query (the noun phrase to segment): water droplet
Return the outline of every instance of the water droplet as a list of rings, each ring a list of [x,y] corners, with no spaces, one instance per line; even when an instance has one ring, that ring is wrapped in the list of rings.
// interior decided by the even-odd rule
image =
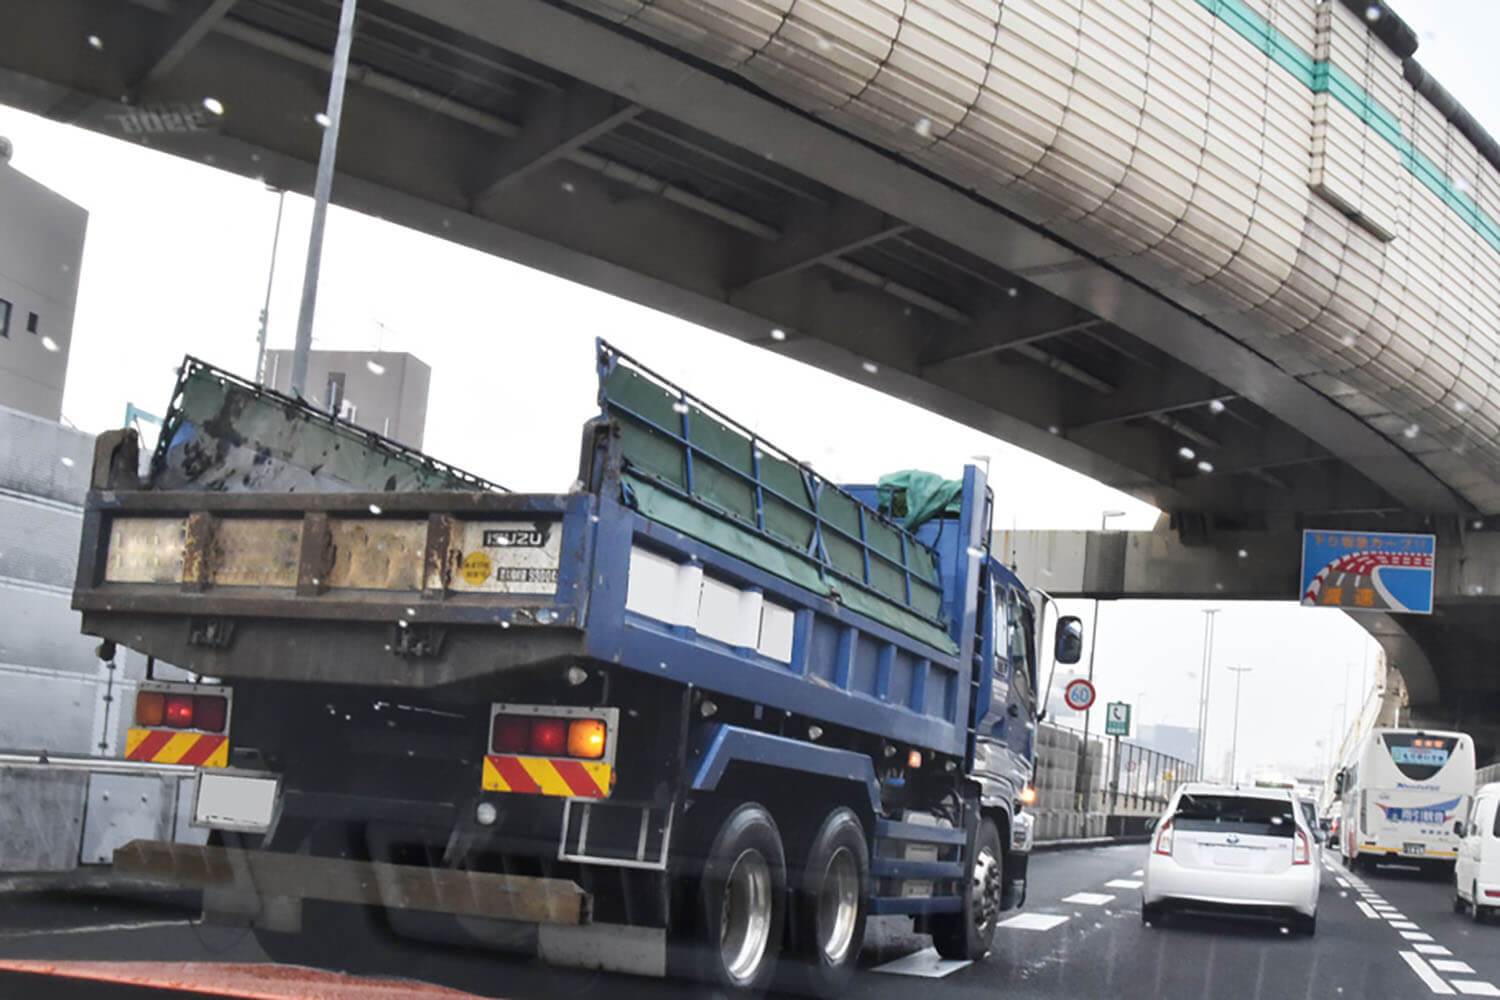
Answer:
[[[864,361],[861,365],[862,368],[866,373],[871,374],[878,372],[878,365],[870,361]]]
[[[978,546],[969,546],[966,550],[968,556],[974,558],[981,558],[984,554],[983,548]]]
[[[1482,530],[1484,527],[1484,521],[1480,519],[1473,520],[1470,526],[1472,530]]]
[[[1008,287],[1006,293],[1008,297],[1013,298],[1017,297],[1019,293],[1019,289],[1013,286],[1012,287]]]
[[[369,512],[373,515],[380,515],[384,512],[381,507],[375,504],[370,504],[368,507]]]
[[[210,96],[204,98],[202,102],[204,108],[214,115],[221,116],[224,114],[224,105],[214,97]]]
[[[1212,463],[1206,460],[1201,460],[1197,462],[1196,468],[1201,472],[1206,474],[1215,471]]]
[[[924,138],[929,138],[932,133],[932,122],[928,117],[922,117],[914,124],[914,129],[918,135]]]
[[[502,621],[499,623],[501,629],[508,629],[511,627],[511,623],[508,621]]]
[[[328,115],[323,112],[319,112],[314,115],[314,122],[321,127],[326,128],[330,126],[331,121]]]
[[[383,375],[386,370],[384,366],[373,360],[367,360],[366,365],[367,370],[376,375]]]
[[[1217,415],[1223,413],[1226,408],[1226,404],[1220,400],[1217,399],[1209,401],[1208,408],[1211,414]]]
[[[320,585],[320,578],[314,576],[311,581],[312,585],[316,586]]]
[[[831,50],[833,46],[832,41],[821,34],[816,34],[814,40],[816,48],[822,52],[827,52]]]
[[[75,460],[67,456],[62,456],[59,461],[66,467],[70,468],[75,465]]]
[[[1485,587],[1481,584],[1474,584],[1470,589],[1471,593],[1475,595],[1482,595],[1485,591]]]
[[[1218,591],[1224,591],[1224,584],[1221,582],[1215,582],[1215,589]]]
[[[1453,409],[1455,413],[1462,414],[1468,412],[1469,408],[1468,404],[1460,399],[1453,402]]]
[[[404,610],[406,614],[411,617],[415,617],[417,613],[416,609],[413,607],[409,607]]]
[[[1372,4],[1366,8],[1365,15],[1366,20],[1372,23],[1379,21],[1382,15],[1381,9],[1377,6]]]
[[[557,613],[549,609],[541,609],[536,614],[536,620],[542,624],[550,624],[558,618]]]
[[[673,411],[680,414],[686,414],[689,410],[689,405],[685,402],[680,400],[673,403]]]
[[[785,340],[787,336],[786,332],[780,328],[773,328],[770,332],[771,339],[779,342]]]
[[[1061,429],[1058,425],[1052,424],[1047,429],[1049,434],[1058,435],[1061,433]]]
[[[562,191],[570,194],[575,192],[576,188],[574,184],[570,181],[566,181],[561,184]]]
[[[595,514],[591,514],[589,519],[591,523],[599,523],[599,515]]]
[[[41,343],[45,350],[54,353],[60,351],[60,346],[52,337],[44,335],[41,339]]]
[[[1420,434],[1420,428],[1418,424],[1412,423],[1402,430],[1402,435],[1407,439],[1414,439]]]
[[[1346,334],[1341,339],[1341,343],[1346,347],[1353,347],[1357,342],[1357,337],[1353,334]]]
[[[409,622],[405,619],[398,619],[398,626],[403,629],[408,627]]]
[[[1243,559],[1247,558],[1249,554],[1246,549],[1240,548],[1237,553],[1238,558]]]
[[[1183,446],[1178,449],[1177,454],[1180,459],[1187,461],[1195,460],[1196,454],[1193,449],[1187,446]]]
[[[87,44],[92,48],[96,50],[102,50],[104,46],[101,37],[91,34],[87,36]]]

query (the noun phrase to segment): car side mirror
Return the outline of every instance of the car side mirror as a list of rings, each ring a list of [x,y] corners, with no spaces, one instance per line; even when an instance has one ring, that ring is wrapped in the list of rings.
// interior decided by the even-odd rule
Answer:
[[[1453,828],[1455,835],[1461,838],[1466,836],[1464,821],[1456,821]]]
[[[1145,828],[1148,833],[1154,831],[1157,826],[1159,821],[1157,817],[1151,817],[1146,820]]]
[[[1059,664],[1077,664],[1082,657],[1083,645],[1083,627],[1080,619],[1075,616],[1065,616],[1059,620],[1056,628],[1055,651],[1055,659]]]

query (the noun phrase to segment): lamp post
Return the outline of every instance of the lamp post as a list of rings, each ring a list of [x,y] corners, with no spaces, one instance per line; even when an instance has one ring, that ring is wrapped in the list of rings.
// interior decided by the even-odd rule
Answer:
[[[1250,667],[1229,667],[1228,669],[1236,674],[1234,717],[1229,774],[1229,780],[1231,784],[1235,783],[1235,776],[1237,760],[1237,743],[1238,735],[1241,682],[1244,674],[1254,669]]]
[[[265,354],[267,347],[268,321],[276,264],[276,258],[283,215],[284,203],[286,193],[284,189],[275,189],[268,187],[268,190],[276,190],[278,197],[278,205],[269,265],[265,300],[260,315],[257,343],[257,356],[255,372],[255,379],[258,385],[265,386]]]
[[[1091,714],[1091,708],[1086,710],[1083,736],[1079,759],[1079,768],[1075,784],[1078,790],[1079,806],[1080,811],[1087,813],[1087,806],[1092,790],[1091,773],[1089,769],[1089,741]],[[1087,670],[1087,678],[1091,685],[1094,679],[1094,659],[1100,636],[1099,617],[1100,602],[1096,596],[1093,601],[1093,636],[1090,642]],[[1101,514],[1100,533],[1107,530],[1107,522],[1112,517],[1123,516],[1125,512],[1117,510],[1103,510]]]
[[[1196,757],[1197,780],[1205,780],[1205,761],[1207,750],[1206,732],[1210,691],[1214,618],[1220,609],[1211,608],[1202,610],[1205,617],[1205,626],[1203,652],[1203,662],[1200,680],[1200,700],[1198,724],[1198,739]]]

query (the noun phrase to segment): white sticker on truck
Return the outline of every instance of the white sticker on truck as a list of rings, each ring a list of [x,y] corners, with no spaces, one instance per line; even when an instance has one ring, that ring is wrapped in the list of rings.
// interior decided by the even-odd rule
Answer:
[[[458,593],[473,592],[521,594],[556,594],[562,531],[561,521],[544,519],[532,521],[460,522],[451,543],[458,554],[458,565],[450,575],[450,588]]]

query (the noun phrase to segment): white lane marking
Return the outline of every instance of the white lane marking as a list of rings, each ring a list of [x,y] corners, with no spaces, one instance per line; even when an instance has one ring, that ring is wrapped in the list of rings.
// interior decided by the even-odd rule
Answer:
[[[1419,926],[1414,922],[1407,920],[1400,920],[1390,919],[1389,926],[1399,930],[1420,930]]]
[[[1108,894],[1084,892],[1079,892],[1063,898],[1061,902],[1079,905],[1101,906],[1116,899],[1115,895]]]
[[[1494,997],[1500,997],[1500,989],[1487,981],[1471,980],[1454,980],[1451,985],[1456,988],[1460,994],[1477,996]]]
[[[0,932],[0,939],[17,939],[44,936],[120,932],[124,932],[170,926],[185,926],[193,922],[183,918],[182,920],[164,920],[88,925],[50,929],[35,929],[23,931]]]
[[[1437,955],[1448,956],[1452,954],[1451,951],[1444,946],[1433,943],[1418,943],[1413,946],[1416,951],[1424,955]]]
[[[1356,905],[1365,915],[1368,919],[1379,919],[1378,914],[1364,902],[1360,900],[1356,900]]]
[[[1346,889],[1350,888],[1350,883],[1345,879],[1340,877],[1336,877],[1335,880],[1339,887]]]
[[[1403,930],[1399,932],[1403,939],[1410,941],[1430,942],[1434,941],[1431,935],[1424,932],[1412,930]]]
[[[973,963],[968,960],[944,960],[932,946],[922,950],[873,968],[873,972],[923,977],[928,978],[942,978]]]
[[[1454,991],[1449,987],[1445,981],[1432,970],[1420,956],[1413,952],[1401,951],[1400,956],[1412,969],[1432,993],[1440,995],[1453,995]]]
[[[1023,913],[1016,916],[1000,922],[997,926],[1003,928],[1008,928],[1020,930],[1045,931],[1050,930],[1067,921],[1068,916],[1039,913]]]
[[[1109,881],[1105,883],[1105,887],[1110,888],[1135,889],[1142,886],[1142,880],[1118,878]]]
[[[1440,972],[1466,974],[1473,974],[1475,970],[1467,963],[1460,960],[1437,958],[1430,960],[1430,964]]]

